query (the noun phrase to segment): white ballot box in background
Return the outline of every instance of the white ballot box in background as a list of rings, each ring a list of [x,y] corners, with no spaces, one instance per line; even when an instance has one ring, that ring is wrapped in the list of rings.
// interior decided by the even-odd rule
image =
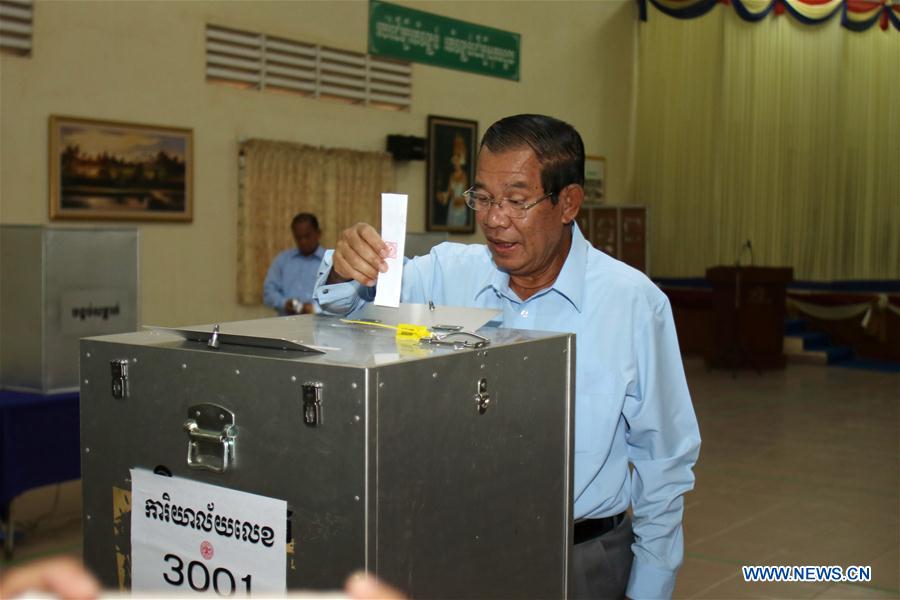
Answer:
[[[249,580],[252,589],[338,589],[350,573],[363,568],[403,588],[412,598],[564,598],[568,596],[571,529],[574,389],[574,335],[482,327],[468,343],[434,346],[397,340],[395,331],[370,324],[351,324],[334,317],[306,315],[219,324],[215,342],[210,345],[214,325],[192,326],[181,331],[152,330],[82,340],[81,422],[85,565],[110,589],[146,589],[145,581],[187,595],[207,585],[242,596]],[[223,542],[264,551],[263,539],[282,542],[283,568],[273,559],[269,571],[229,561]],[[275,506],[283,522],[280,532],[264,505]],[[148,492],[131,473],[150,478],[157,488]],[[400,322],[415,322],[403,304],[395,311]],[[457,319],[448,311],[440,319]]]
[[[138,231],[134,228],[70,228],[23,225],[1,225],[0,230],[0,328],[3,337],[0,347],[0,388],[47,394],[78,390],[78,338],[135,330],[138,325]]]

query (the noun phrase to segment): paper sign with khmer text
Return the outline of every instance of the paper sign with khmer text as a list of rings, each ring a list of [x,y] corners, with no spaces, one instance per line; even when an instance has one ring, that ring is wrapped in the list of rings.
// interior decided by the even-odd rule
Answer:
[[[270,498],[180,478],[162,476],[143,469],[132,469],[132,528],[132,592],[168,592],[179,596],[197,594],[217,596],[248,597],[251,593],[284,594],[286,587],[286,501]]]

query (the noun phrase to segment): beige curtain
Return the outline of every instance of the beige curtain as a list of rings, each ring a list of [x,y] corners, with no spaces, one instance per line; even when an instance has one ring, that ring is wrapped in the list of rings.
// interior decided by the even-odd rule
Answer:
[[[394,177],[390,154],[338,149],[319,148],[293,143],[253,139],[242,143],[243,176],[238,211],[238,301],[243,304],[259,304],[262,300],[262,286],[268,268],[277,253],[294,245],[289,226],[294,215],[301,211],[316,214],[322,229],[322,246],[332,249],[341,230],[361,220],[380,228],[380,193],[392,190]]]
[[[797,280],[875,279],[900,277],[900,79],[900,34],[875,28],[861,34],[841,28],[838,18],[816,26],[801,25],[788,16],[767,18],[759,23],[745,23],[727,6],[719,6],[702,18],[688,20],[671,19],[650,6],[649,19],[640,26],[638,125],[636,151],[636,198],[651,207],[651,265],[654,276],[698,276],[710,265],[734,263],[744,240],[752,240],[756,264],[793,266]]]

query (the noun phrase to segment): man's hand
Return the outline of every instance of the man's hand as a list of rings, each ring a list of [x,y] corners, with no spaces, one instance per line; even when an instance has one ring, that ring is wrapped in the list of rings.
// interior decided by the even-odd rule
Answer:
[[[405,600],[406,596],[398,590],[386,584],[377,578],[364,572],[358,572],[350,576],[345,583],[345,591],[349,597],[354,600]]]
[[[285,314],[290,315],[297,314],[294,305],[294,299],[288,299],[284,305],[284,310]]]
[[[97,581],[78,561],[69,557],[56,557],[37,561],[7,570],[0,582],[0,598],[12,598],[26,592],[32,592],[42,596],[41,592],[64,599],[84,600],[98,597],[101,590]]]
[[[314,306],[312,303],[308,302],[307,303],[303,303],[300,313],[301,314],[314,314],[315,310]]]
[[[387,271],[387,263],[382,259],[388,255],[388,250],[380,236],[373,227],[365,223],[359,223],[343,231],[337,243],[333,258],[333,266],[327,284],[339,283],[353,280],[370,287],[375,285],[378,273]]]

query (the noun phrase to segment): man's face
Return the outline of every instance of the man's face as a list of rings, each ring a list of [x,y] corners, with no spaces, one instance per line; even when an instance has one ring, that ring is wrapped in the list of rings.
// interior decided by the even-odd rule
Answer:
[[[573,220],[581,202],[573,203],[567,194],[560,194],[560,200],[555,206],[549,198],[529,209],[525,218],[511,219],[494,206],[489,210],[476,211],[476,219],[486,239],[496,265],[511,276],[522,277],[536,276],[547,271],[552,265],[565,259],[561,254],[566,247],[569,232],[565,225]],[[544,190],[541,181],[541,166],[533,151],[529,148],[494,153],[483,147],[479,154],[476,171],[476,188],[496,199],[504,198],[523,199],[533,202],[552,190]]]
[[[297,245],[298,249],[303,255],[308,256],[314,253],[319,244],[320,236],[320,232],[313,228],[309,222],[305,221],[300,221],[292,227],[293,236]]]

